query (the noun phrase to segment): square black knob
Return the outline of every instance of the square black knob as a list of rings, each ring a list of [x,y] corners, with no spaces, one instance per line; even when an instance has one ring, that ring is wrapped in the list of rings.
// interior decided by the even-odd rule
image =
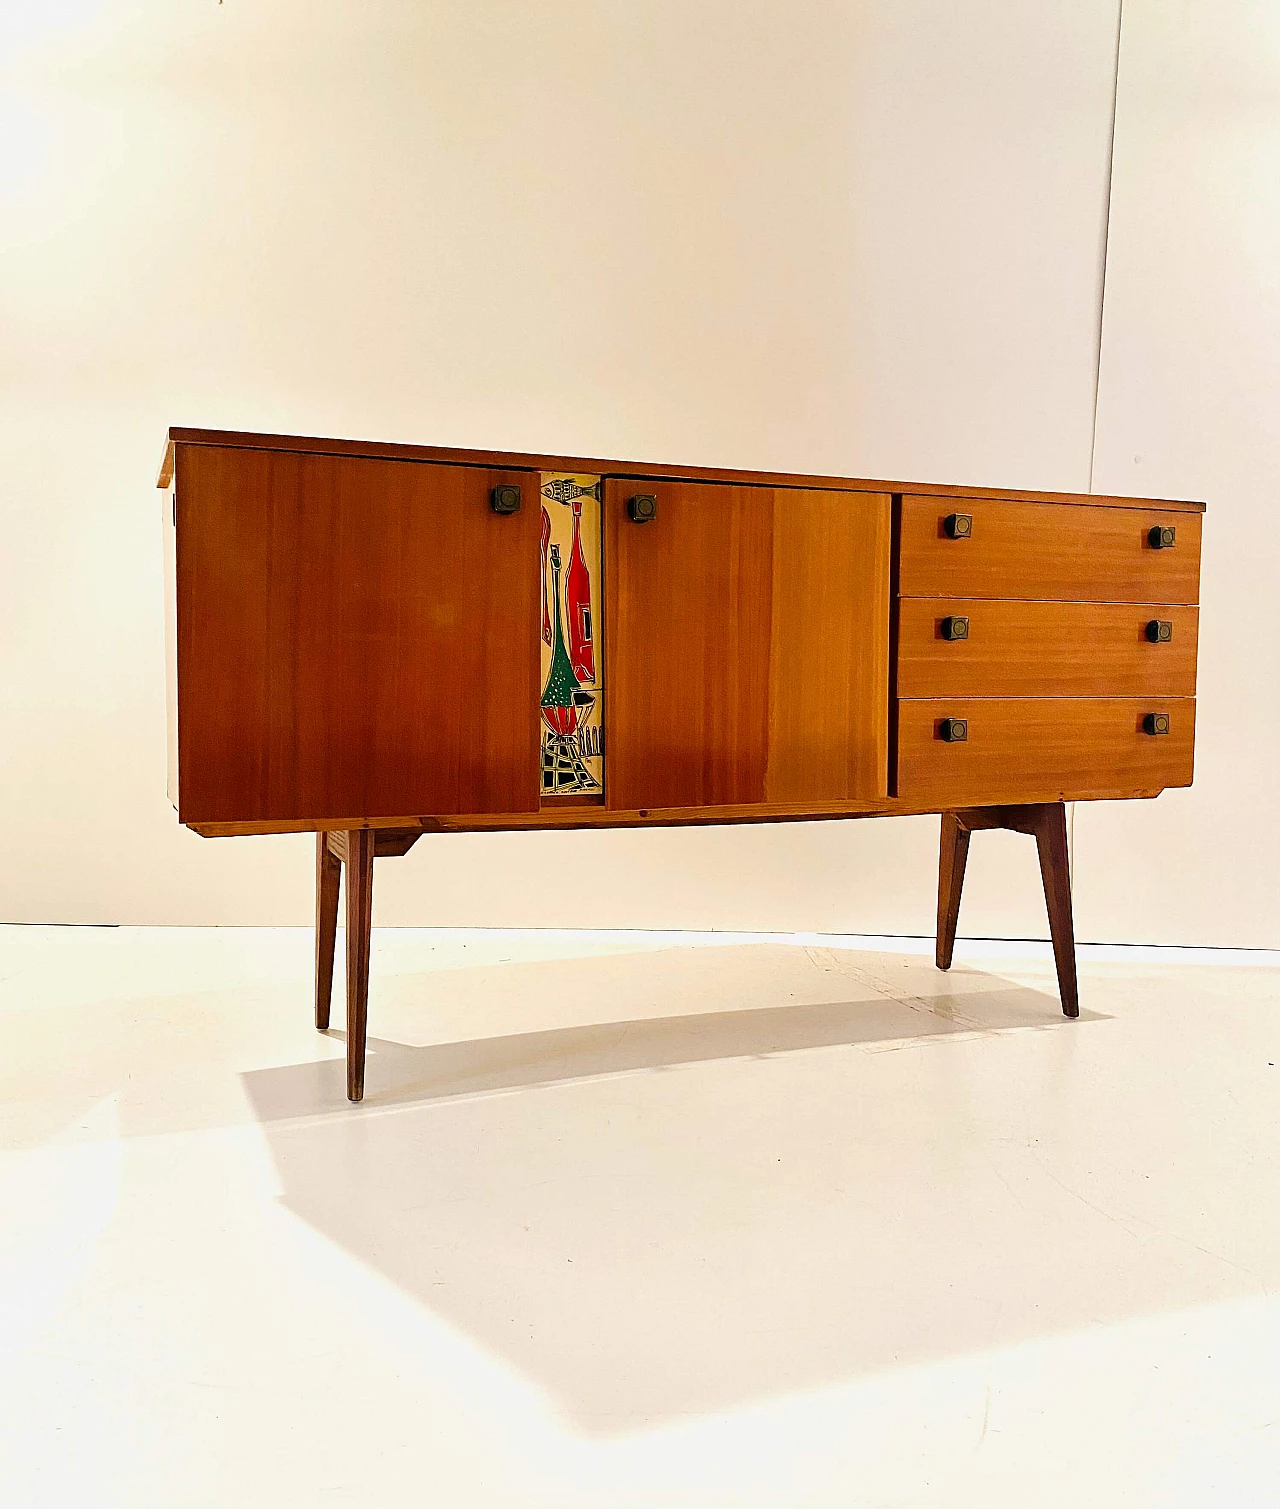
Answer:
[[[940,630],[942,638],[950,641],[967,640],[969,636],[969,617],[956,615],[943,618],[940,624]]]
[[[946,742],[966,742],[968,737],[968,727],[966,719],[950,717],[940,720],[937,729],[937,737]]]
[[[1148,712],[1143,719],[1143,731],[1148,735],[1167,735],[1170,731],[1170,716],[1166,713]]]
[[[490,499],[492,511],[501,515],[510,515],[519,511],[521,506],[521,488],[516,485],[505,484],[496,486],[492,489]]]
[[[1163,526],[1157,525],[1151,527],[1148,533],[1148,540],[1152,549],[1162,549],[1173,548],[1176,542],[1176,528],[1172,526]]]
[[[954,513],[947,516],[944,521],[944,530],[947,537],[954,539],[964,539],[972,537],[973,521],[971,515],[960,513]]]
[[[1146,637],[1152,643],[1169,643],[1172,638],[1172,621],[1153,619],[1146,624]]]
[[[642,523],[653,521],[656,517],[657,507],[657,499],[655,495],[647,494],[639,494],[629,499],[627,507],[629,517],[633,522]]]

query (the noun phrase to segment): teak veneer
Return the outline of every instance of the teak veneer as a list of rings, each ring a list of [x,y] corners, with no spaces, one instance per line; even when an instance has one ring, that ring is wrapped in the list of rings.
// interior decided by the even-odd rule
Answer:
[[[169,635],[170,793],[180,821],[205,836],[316,832],[316,1027],[328,1027],[340,886],[346,871],[348,1095],[363,1097],[373,860],[403,854],[425,833],[805,820],[941,813],[937,964],[950,965],[970,832],[1001,827],[1036,837],[1065,1013],[1078,1013],[1064,802],[1152,796],[1193,779],[1201,503],[1049,494],[174,428],[162,464]],[[548,547],[552,509],[562,543]]]

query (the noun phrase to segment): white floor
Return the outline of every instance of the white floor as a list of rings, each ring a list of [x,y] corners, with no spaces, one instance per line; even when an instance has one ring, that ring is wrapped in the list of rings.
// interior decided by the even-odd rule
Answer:
[[[951,976],[936,973],[925,941],[713,935],[383,932],[375,934],[368,1100],[357,1110],[344,1102],[340,1002],[328,1037],[310,1027],[310,935],[304,931],[1,928],[0,954],[0,1498],[23,1505],[588,1505],[1275,1505],[1280,1494],[1280,963],[1275,956],[1082,949],[1082,1019],[1060,1018],[1047,948],[962,944]]]

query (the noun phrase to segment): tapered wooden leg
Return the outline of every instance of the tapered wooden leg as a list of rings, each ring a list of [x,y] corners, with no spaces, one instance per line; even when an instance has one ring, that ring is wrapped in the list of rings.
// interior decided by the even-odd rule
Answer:
[[[375,834],[368,829],[348,831],[346,836],[346,918],[347,1050],[347,1093],[349,1101],[358,1102],[363,1098],[364,1084],[372,909],[372,888]]]
[[[942,815],[936,962],[939,968],[946,969],[951,963],[970,832],[981,829],[1001,829],[1029,834],[1036,837],[1063,1012],[1069,1019],[1078,1017],[1079,1011],[1065,806],[1062,802],[965,809]]]
[[[1061,803],[1043,805],[1035,809],[1034,825],[1063,1012],[1069,1018],[1079,1017],[1079,1009],[1065,808]]]
[[[315,969],[315,1022],[318,1030],[325,1030],[329,1027],[341,869],[340,859],[330,851],[326,832],[317,833],[316,878]]]
[[[942,813],[941,822],[936,947],[936,964],[939,969],[946,970],[951,967],[970,837],[969,831],[961,823],[954,812]]]

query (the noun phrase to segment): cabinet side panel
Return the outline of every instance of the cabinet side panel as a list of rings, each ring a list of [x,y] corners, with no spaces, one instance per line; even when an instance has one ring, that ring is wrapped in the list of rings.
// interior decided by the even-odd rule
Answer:
[[[179,450],[178,651],[180,814],[183,821],[273,821],[536,810],[538,795],[538,637],[536,476],[430,464],[202,447]],[[489,507],[490,489],[501,481],[524,486],[522,511],[500,516]]]
[[[176,582],[176,529],[175,524],[176,490],[171,481],[171,486],[161,493],[161,512],[165,645],[166,704],[166,789],[169,800],[176,810],[179,804],[178,785],[177,624]]]
[[[885,797],[888,774],[888,665],[891,498],[886,494],[788,491],[775,493],[769,747],[765,798],[772,803]]]

